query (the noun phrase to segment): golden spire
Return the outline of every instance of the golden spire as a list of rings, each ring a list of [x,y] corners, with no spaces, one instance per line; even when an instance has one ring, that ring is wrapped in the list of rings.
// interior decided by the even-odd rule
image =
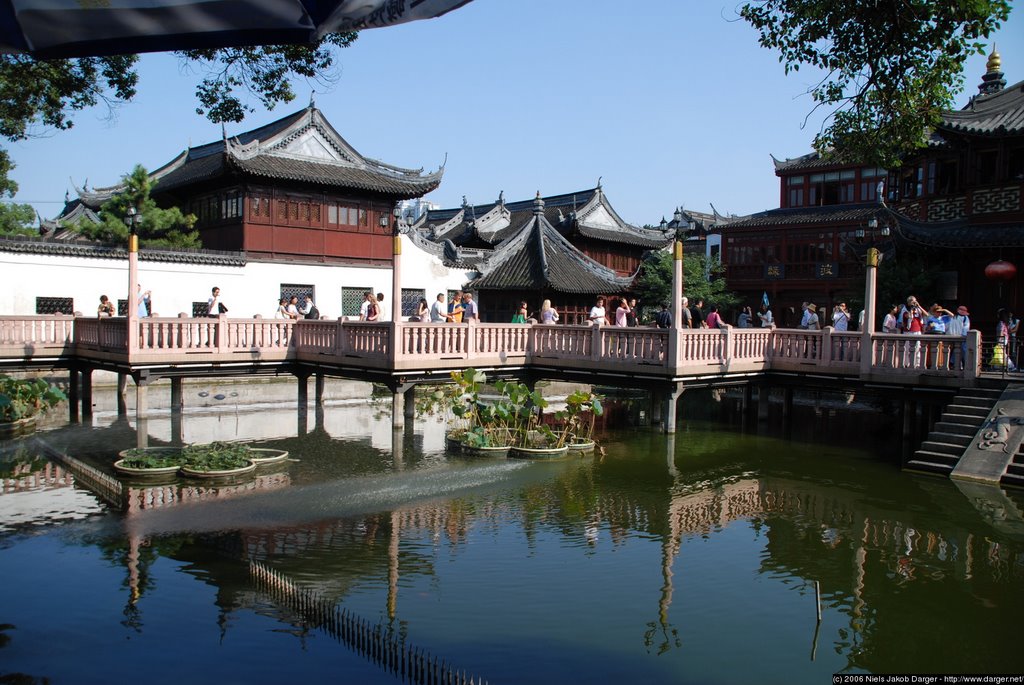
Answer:
[[[995,73],[1001,71],[1001,58],[998,52],[995,43],[994,45],[987,62],[987,73]]]

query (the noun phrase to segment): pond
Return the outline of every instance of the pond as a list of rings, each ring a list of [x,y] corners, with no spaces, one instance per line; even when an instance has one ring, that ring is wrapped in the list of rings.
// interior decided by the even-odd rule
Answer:
[[[825,683],[836,673],[1015,673],[1024,671],[1017,630],[1024,611],[1024,523],[1018,494],[957,485],[947,480],[902,473],[892,459],[884,413],[836,406],[798,406],[792,434],[741,429],[728,402],[707,392],[687,400],[701,418],[682,421],[675,437],[642,427],[609,428],[601,437],[602,452],[548,463],[466,458],[445,453],[443,424],[428,416],[395,434],[376,403],[331,403],[308,432],[297,428],[295,408],[282,405],[191,412],[184,419],[189,439],[248,438],[257,446],[287,450],[295,460],[236,484],[125,481],[120,497],[84,487],[89,475],[52,456],[61,453],[107,477],[117,451],[137,444],[133,423],[101,411],[90,426],[64,426],[3,446],[3,492],[0,496],[0,578],[4,578],[0,633],[0,679],[58,683],[161,683],[402,682],[401,674],[324,622],[325,614],[364,627],[374,644],[400,645],[488,683]],[[168,430],[160,418],[149,420],[150,445]]]

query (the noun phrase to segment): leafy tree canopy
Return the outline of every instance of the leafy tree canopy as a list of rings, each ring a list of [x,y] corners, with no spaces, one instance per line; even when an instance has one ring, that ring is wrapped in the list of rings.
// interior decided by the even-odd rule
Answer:
[[[787,73],[798,71],[803,66],[818,67],[826,76],[808,91],[817,108],[824,107],[832,110],[813,144],[821,154],[833,153],[865,163],[890,168],[898,168],[902,156],[924,146],[928,130],[937,125],[941,112],[952,107],[953,97],[963,89],[962,67],[969,56],[984,51],[984,40],[1007,19],[1011,7],[1008,0],[812,0],[758,0],[744,4],[738,14],[760,32],[760,45],[778,52]]]
[[[703,254],[684,253],[683,265],[684,295],[688,297],[691,303],[702,298],[707,304],[715,304],[724,310],[733,309],[740,301],[739,296],[728,289],[725,274],[725,269],[717,258],[709,258]],[[673,258],[671,253],[666,251],[657,251],[649,254],[642,265],[641,270],[634,289],[639,300],[649,306],[659,306],[661,302],[671,302],[672,296]]]
[[[6,150],[0,149],[0,235],[34,235],[37,231],[31,226],[35,219],[35,211],[31,205],[8,202],[5,200],[13,197],[18,189],[17,183],[8,177],[13,165]]]
[[[37,60],[26,55],[0,54],[0,135],[10,140],[20,140],[50,129],[64,130],[73,127],[73,113],[101,103],[112,106],[129,101],[136,95],[138,54],[51,60]],[[334,48],[351,46],[358,33],[337,33],[328,35],[314,45],[286,45],[181,51],[176,53],[186,70],[200,72],[204,77],[195,90],[200,104],[196,111],[214,122],[239,122],[254,109],[241,101],[244,92],[253,95],[268,109],[296,98],[290,82],[295,78],[305,78],[321,82],[334,81]]]
[[[201,244],[198,231],[193,229],[196,219],[194,215],[184,215],[179,208],[160,209],[150,197],[152,185],[147,172],[142,166],[136,166],[133,171],[122,179],[125,189],[102,205],[100,213],[101,223],[82,222],[76,226],[76,230],[87,238],[110,245],[125,246],[130,230],[124,219],[129,215],[129,207],[134,207],[137,213],[136,230],[141,245],[151,247],[201,248]]]

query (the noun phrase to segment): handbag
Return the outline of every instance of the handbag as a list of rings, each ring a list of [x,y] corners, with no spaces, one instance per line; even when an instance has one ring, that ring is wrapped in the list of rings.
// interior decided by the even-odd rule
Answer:
[[[228,312],[228,308],[222,303],[218,303],[218,310],[220,314],[224,314]]]

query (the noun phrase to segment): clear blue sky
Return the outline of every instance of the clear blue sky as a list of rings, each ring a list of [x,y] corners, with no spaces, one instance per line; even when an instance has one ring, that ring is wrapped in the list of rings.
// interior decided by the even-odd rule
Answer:
[[[433,170],[448,156],[444,182],[427,198],[445,207],[458,206],[464,194],[473,203],[492,201],[502,189],[509,201],[594,187],[599,176],[610,201],[626,220],[635,224],[655,223],[681,205],[694,210],[742,214],[778,207],[778,187],[769,154],[783,159],[807,153],[821,116],[802,124],[812,105],[805,93],[813,74],[802,71],[787,77],[775,54],[758,47],[755,30],[735,18],[736,3],[653,1],[635,3],[605,0],[476,0],[441,18],[362,33],[353,47],[338,52],[339,78],[330,89],[299,81],[296,101],[270,112],[259,109],[241,124],[227,126],[231,136],[303,108],[315,87],[317,105],[345,138],[364,155],[396,165]],[[74,129],[7,146],[17,167],[11,176],[21,185],[16,201],[32,203],[46,219],[59,213],[65,192],[87,181],[90,188],[113,185],[138,162],[152,171],[188,147],[219,139],[220,127],[195,114],[194,86],[200,76],[183,72],[172,55],[144,56],[138,97],[107,120],[105,107],[77,115]],[[1024,79],[1024,17],[1016,11],[995,38],[1009,84]],[[985,57],[975,57],[967,64],[963,105],[984,74]]]

